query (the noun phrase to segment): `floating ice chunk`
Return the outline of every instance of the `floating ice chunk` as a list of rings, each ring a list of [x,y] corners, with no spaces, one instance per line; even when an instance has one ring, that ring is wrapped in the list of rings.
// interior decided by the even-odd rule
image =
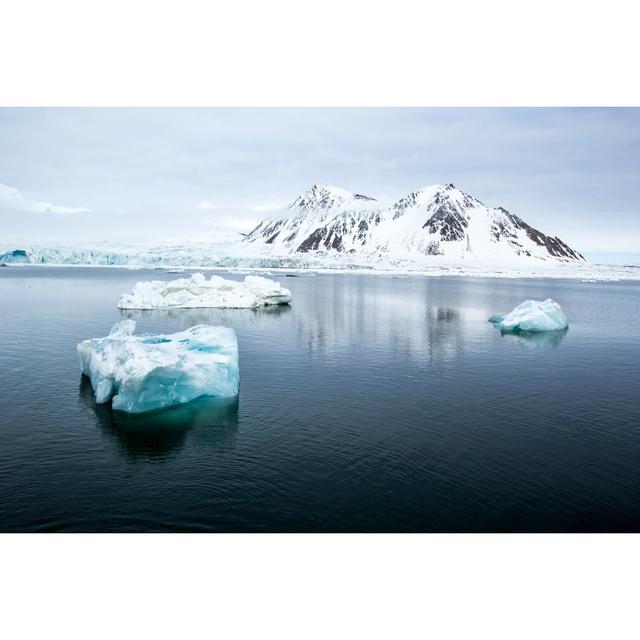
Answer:
[[[132,294],[124,294],[118,303],[118,308],[123,309],[201,308],[213,307],[222,308],[252,308],[269,305],[287,304],[291,302],[291,292],[276,281],[257,276],[246,276],[243,282],[229,280],[213,275],[208,281],[202,273],[195,273],[191,277],[178,279],[166,282],[162,281],[139,281],[134,287]]]
[[[527,300],[519,305],[506,315],[494,315],[489,320],[502,330],[515,332],[524,331],[535,332],[565,330],[568,326],[568,321],[566,316],[558,303],[549,298],[543,301]]]
[[[228,398],[236,396],[239,390],[238,346],[234,329],[204,325],[196,325],[184,331],[166,335],[133,335],[136,325],[134,320],[126,320],[114,325],[108,336],[84,341],[77,345],[82,372],[89,377],[98,403],[104,403],[113,397],[112,408],[132,413],[141,413],[186,403],[201,396]]]

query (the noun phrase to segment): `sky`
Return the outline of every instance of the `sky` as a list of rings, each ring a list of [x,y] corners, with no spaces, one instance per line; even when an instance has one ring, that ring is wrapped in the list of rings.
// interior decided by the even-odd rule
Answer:
[[[391,202],[425,185],[450,182],[490,206],[502,206],[542,231],[557,236],[589,257],[626,261],[640,255],[640,109],[372,108],[132,108],[1,108],[0,119],[0,242],[91,242],[103,240],[128,242],[201,241],[238,237],[264,218],[284,213],[288,204],[315,183],[326,183]]]

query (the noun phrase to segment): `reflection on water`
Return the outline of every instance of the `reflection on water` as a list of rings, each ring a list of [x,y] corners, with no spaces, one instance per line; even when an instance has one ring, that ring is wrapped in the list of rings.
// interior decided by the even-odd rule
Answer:
[[[460,320],[460,313],[458,310],[450,308],[444,308],[438,307],[432,310],[432,315],[434,315],[437,322],[454,322]]]
[[[422,280],[380,277],[365,280],[356,278],[309,279],[299,278],[292,281],[293,303],[256,309],[193,309],[121,310],[121,317],[140,321],[140,332],[149,331],[181,330],[197,324],[223,325],[233,327],[241,338],[243,332],[250,331],[257,336],[268,336],[273,331],[278,336],[295,334],[297,346],[313,357],[341,357],[347,352],[382,352],[411,360],[422,365],[437,362],[447,366],[465,351],[485,349],[492,342],[494,329],[486,320],[500,303],[495,283],[482,284],[459,281],[454,289],[447,281]],[[564,336],[563,332],[513,336],[506,339],[526,349],[558,347]]]
[[[567,329],[556,331],[532,332],[525,331],[515,332],[501,332],[501,337],[510,340],[517,340],[518,344],[523,348],[529,349],[550,348],[557,348],[564,338],[568,331]]]
[[[493,342],[493,327],[486,322],[495,305],[499,305],[499,291],[493,283],[482,284],[459,281],[453,289],[449,282],[386,278],[379,277],[365,280],[349,279],[316,282],[301,291],[306,294],[304,301],[293,288],[294,303],[290,321],[299,346],[312,356],[340,357],[349,351],[365,355],[372,351],[405,358],[421,365],[436,362],[446,365],[455,361],[463,352],[488,350]],[[530,346],[542,347],[559,346],[564,333],[548,336],[523,336],[519,341]]]
[[[349,282],[339,287],[335,287],[330,300],[321,296],[311,300],[312,307],[301,314],[295,309],[294,328],[299,346],[312,355],[336,356],[348,350],[366,353],[375,345],[376,351],[384,352],[423,363],[436,359],[446,362],[465,349],[475,323],[479,331],[484,331],[484,314],[472,308],[457,308],[434,304],[423,291],[409,290],[399,295],[392,291],[365,290],[361,287],[352,289]]]
[[[185,329],[197,324],[221,325],[235,327],[238,323],[249,325],[263,322],[269,319],[286,315],[291,312],[291,307],[287,305],[272,305],[255,309],[231,309],[209,308],[181,309],[129,310],[121,310],[121,319],[146,320],[163,320],[168,319],[177,323],[180,329]]]
[[[454,358],[456,354],[464,348],[465,344],[464,318],[460,310],[446,307],[433,307],[428,309],[426,316],[426,323],[427,355],[429,360],[436,358],[445,362]]]
[[[174,455],[183,448],[187,440],[196,440],[199,447],[216,446],[232,446],[236,435],[238,424],[238,398],[228,399],[201,397],[189,403],[158,412],[134,415],[112,410],[111,403],[96,404],[90,381],[86,376],[82,376],[79,387],[79,399],[82,405],[91,409],[95,414],[99,428],[117,444],[119,450],[130,460],[164,459]]]

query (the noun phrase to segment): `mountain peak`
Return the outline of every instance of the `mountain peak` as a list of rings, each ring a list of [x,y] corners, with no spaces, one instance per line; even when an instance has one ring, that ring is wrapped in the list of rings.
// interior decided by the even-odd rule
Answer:
[[[301,196],[311,196],[316,197],[324,195],[331,195],[347,199],[353,197],[353,193],[347,190],[337,186],[326,183],[316,183]]]
[[[289,208],[302,210],[308,212],[323,209],[332,209],[354,200],[365,201],[376,201],[372,197],[361,194],[355,194],[343,188],[329,184],[314,184],[312,187],[300,195],[290,204]]]
[[[443,184],[434,184],[426,185],[416,191],[421,192],[432,192],[436,193],[439,192],[443,192],[455,189],[455,185],[453,183]]]

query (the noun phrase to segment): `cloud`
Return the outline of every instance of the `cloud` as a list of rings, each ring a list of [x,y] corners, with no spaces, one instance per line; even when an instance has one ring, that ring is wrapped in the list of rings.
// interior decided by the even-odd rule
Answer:
[[[215,205],[209,201],[206,200],[199,203],[196,208],[198,210],[211,210],[215,209]]]
[[[89,213],[93,210],[82,207],[72,207],[56,205],[48,202],[31,200],[24,197],[17,189],[4,184],[0,183],[0,207],[22,211],[61,214]]]

